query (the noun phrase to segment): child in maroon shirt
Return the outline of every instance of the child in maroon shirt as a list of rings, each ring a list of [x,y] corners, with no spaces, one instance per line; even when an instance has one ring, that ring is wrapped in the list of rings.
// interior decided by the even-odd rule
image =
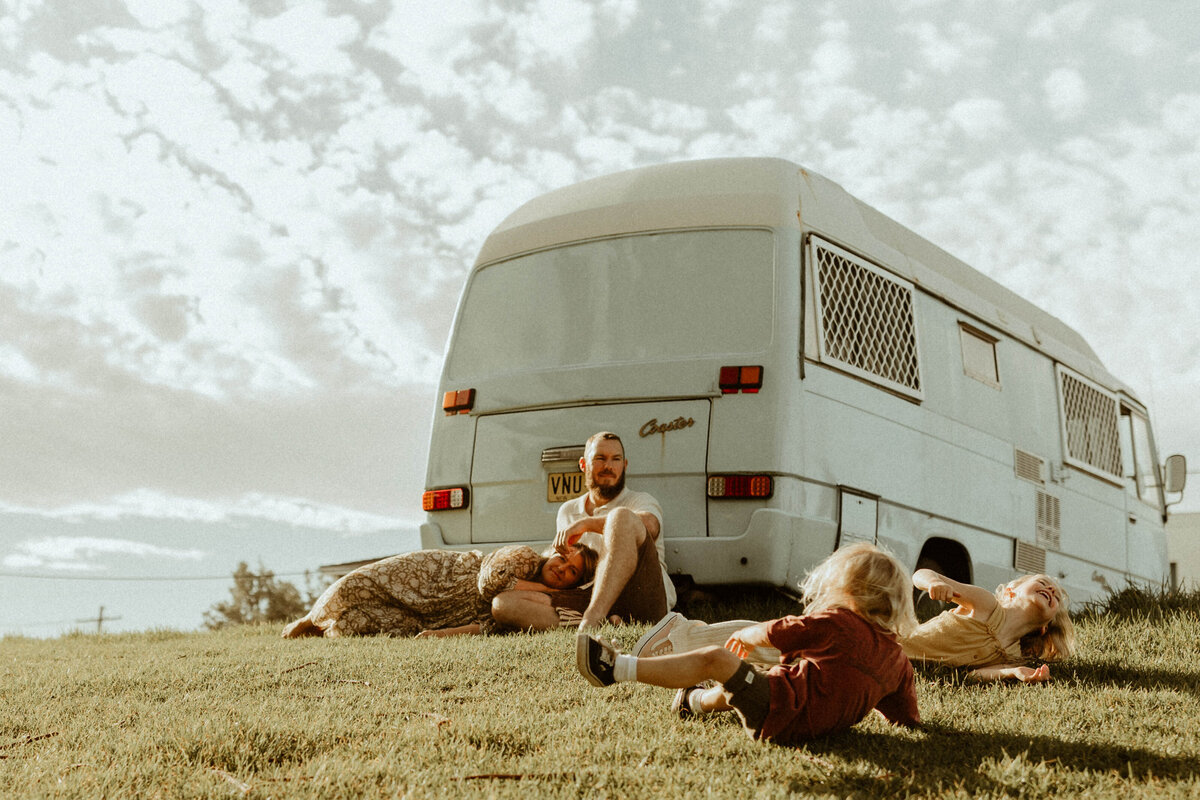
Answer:
[[[682,716],[734,710],[751,737],[791,743],[846,729],[861,721],[874,707],[890,722],[911,726],[920,724],[911,665],[895,638],[916,626],[912,606],[912,585],[906,570],[892,557],[871,545],[862,544],[840,549],[810,572],[802,588],[807,602],[803,614],[748,626],[732,635],[724,648],[712,646],[691,652],[638,659],[617,652],[610,642],[582,633],[577,637],[577,664],[584,677],[598,687],[626,679],[679,690],[672,707]],[[753,648],[770,645],[781,651],[781,663],[764,671],[743,660]],[[698,684],[716,680],[720,685],[705,689]]]

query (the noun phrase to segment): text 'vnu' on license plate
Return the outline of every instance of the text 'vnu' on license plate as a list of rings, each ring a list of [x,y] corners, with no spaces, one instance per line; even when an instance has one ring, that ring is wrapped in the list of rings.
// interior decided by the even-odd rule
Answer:
[[[552,473],[548,474],[547,493],[547,502],[560,503],[579,496],[585,493],[584,474],[579,471],[570,472]]]

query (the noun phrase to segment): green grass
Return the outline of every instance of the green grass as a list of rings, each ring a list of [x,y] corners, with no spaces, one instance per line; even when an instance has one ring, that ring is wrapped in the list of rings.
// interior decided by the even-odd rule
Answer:
[[[1083,796],[1107,798],[1200,796],[1200,600],[1147,595],[1088,610],[1078,620],[1080,655],[1055,669],[1050,686],[964,686],[954,671],[923,670],[918,687],[924,730],[902,731],[872,717],[849,732],[793,749],[751,742],[727,715],[682,723],[669,713],[670,691],[634,685],[595,690],[575,673],[571,632],[442,640],[280,640],[277,627],[186,634],[76,635],[54,640],[0,640],[0,798],[82,797],[618,797],[1000,797]],[[775,615],[793,609],[791,602],[768,600],[765,605],[694,604],[692,615],[710,618]],[[629,628],[617,636],[630,645],[643,629]]]

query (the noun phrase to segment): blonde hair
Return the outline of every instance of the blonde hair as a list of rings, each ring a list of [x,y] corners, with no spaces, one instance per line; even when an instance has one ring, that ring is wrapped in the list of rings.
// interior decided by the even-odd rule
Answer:
[[[860,543],[839,549],[811,570],[800,587],[805,599],[804,614],[810,614],[841,608],[849,609],[886,630],[901,636],[908,635],[917,625],[913,604],[913,588],[909,574],[896,558],[871,544]]]
[[[1073,624],[1069,615],[1069,596],[1065,589],[1054,579],[1044,574],[1027,574],[997,587],[995,594],[998,602],[1004,603],[1004,593],[1028,580],[1036,578],[1043,579],[1055,588],[1059,596],[1059,607],[1054,617],[1041,629],[1030,632],[1020,639],[1021,653],[1027,657],[1039,659],[1043,661],[1057,661],[1068,657],[1073,654],[1075,646],[1075,636]]]

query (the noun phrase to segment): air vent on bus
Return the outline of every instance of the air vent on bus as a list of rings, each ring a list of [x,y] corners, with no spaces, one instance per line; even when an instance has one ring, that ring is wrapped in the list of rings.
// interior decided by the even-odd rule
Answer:
[[[1020,572],[1040,574],[1045,572],[1046,562],[1046,551],[1042,548],[1017,539],[1014,549],[1014,568]]]
[[[1017,477],[1037,484],[1045,484],[1045,461],[1040,456],[1018,449],[1014,449],[1014,457],[1015,473]]]
[[[1059,498],[1039,490],[1036,494],[1037,509],[1036,528],[1036,540],[1040,546],[1056,550],[1061,549],[1060,538],[1061,527]]]

